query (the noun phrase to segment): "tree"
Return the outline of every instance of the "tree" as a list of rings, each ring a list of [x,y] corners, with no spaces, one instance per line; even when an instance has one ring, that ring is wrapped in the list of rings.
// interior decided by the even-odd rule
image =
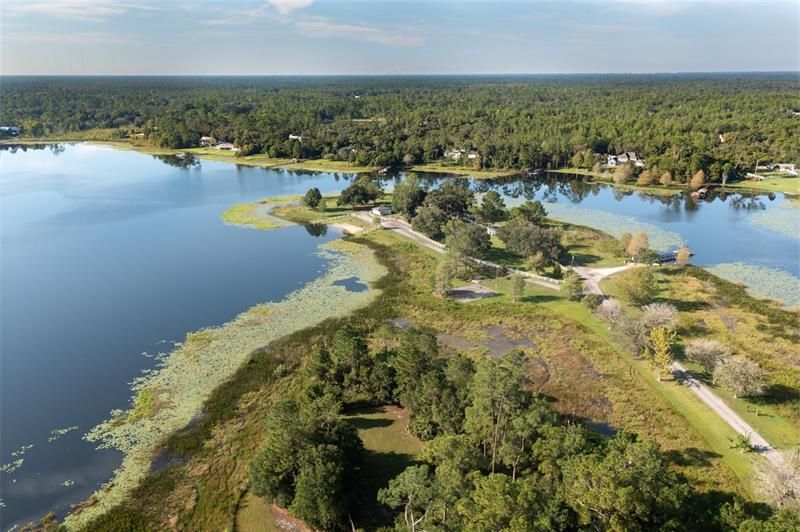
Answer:
[[[417,210],[424,202],[427,192],[416,175],[412,174],[396,185],[393,192],[392,199],[392,207],[393,211],[402,215],[410,221],[416,214]]]
[[[562,459],[563,485],[565,499],[577,514],[579,527],[599,530],[656,530],[681,528],[684,506],[688,501],[692,491],[679,474],[670,470],[653,442],[638,442],[629,433],[619,433],[609,440],[605,449],[595,452],[572,455]]]
[[[500,447],[512,420],[523,406],[527,397],[524,388],[527,381],[523,371],[523,354],[518,351],[512,351],[499,358],[484,358],[478,363],[476,372],[470,386],[471,405],[467,407],[465,425],[467,433],[482,445],[484,456],[490,456],[491,471],[495,472]]]
[[[678,320],[678,309],[673,305],[665,303],[652,303],[642,307],[643,312],[639,319],[647,330],[649,331],[657,327],[666,327],[670,329],[674,328],[677,324]]]
[[[506,245],[508,250],[521,256],[530,256],[540,251],[548,262],[557,262],[565,251],[561,241],[561,232],[554,228],[543,228],[521,217],[513,217],[507,224],[498,230],[497,235]]]
[[[436,240],[441,240],[444,236],[442,229],[443,225],[448,221],[449,217],[444,211],[437,206],[432,204],[425,204],[418,209],[416,214],[412,220],[412,227],[414,230],[424,234],[429,237]]]
[[[624,183],[632,178],[633,174],[633,167],[629,164],[625,164],[616,168],[613,175],[613,179],[615,183],[620,184]]]
[[[569,274],[565,276],[564,280],[560,288],[561,293],[570,301],[580,301],[583,295],[583,281],[578,275],[571,271]]]
[[[637,185],[643,186],[647,186],[653,184],[655,178],[650,170],[645,170],[637,177]]]
[[[697,190],[703,187],[705,183],[705,172],[701,169],[696,172],[692,177],[690,182],[690,186],[693,190]]]
[[[756,469],[757,483],[765,493],[770,501],[779,508],[800,513],[800,448],[796,447],[783,452],[782,463],[780,467],[766,460],[760,462]],[[795,525],[800,527],[800,516],[798,516]]]
[[[714,372],[714,382],[722,385],[728,388],[733,392],[735,397],[745,396],[757,396],[763,394],[766,383],[765,374],[758,364],[741,355],[736,355],[719,359],[716,364]]]
[[[540,201],[534,201],[528,200],[524,203],[511,209],[511,216],[523,218],[529,222],[536,224],[540,224],[545,220],[547,213],[543,205]]]
[[[359,332],[351,324],[347,324],[342,327],[334,334],[329,350],[330,357],[336,368],[344,374],[344,383],[345,387],[358,385],[362,376],[362,371],[365,367],[368,351],[367,345]]]
[[[676,263],[681,266],[683,266],[688,262],[691,257],[691,252],[689,248],[684,245],[677,250],[676,257]]]
[[[655,296],[657,292],[657,288],[655,278],[650,268],[644,267],[638,267],[626,271],[618,275],[616,287],[620,298],[629,303],[639,305],[643,305],[649,303]]]
[[[661,176],[659,181],[662,185],[667,186],[672,185],[673,183],[673,178],[671,173],[669,172],[664,172]]]
[[[452,179],[446,181],[439,187],[428,193],[424,203],[425,206],[434,205],[444,212],[448,218],[466,218],[474,201],[474,192],[469,188],[469,184],[468,180]]]
[[[639,232],[632,236],[626,247],[627,255],[636,259],[641,252],[649,248],[649,241],[646,232]]]
[[[649,336],[652,352],[652,360],[659,373],[658,380],[661,380],[661,375],[665,373],[669,374],[672,361],[672,350],[677,336],[675,332],[663,326],[658,326],[651,330]]]
[[[481,477],[476,481],[474,490],[470,493],[468,498],[461,501],[459,505],[459,512],[464,522],[464,530],[487,532],[511,529],[512,521],[519,521],[519,525],[524,524],[524,519],[520,519],[520,515],[525,509],[518,504],[518,493],[519,487],[507,474],[493,473],[485,477]]]
[[[450,219],[445,224],[442,229],[445,236],[445,244],[452,253],[463,262],[471,258],[482,258],[491,246],[488,233],[484,227],[474,224],[469,223],[456,219]]]
[[[620,303],[613,299],[606,299],[601,304],[598,310],[598,315],[611,324],[615,323],[623,316],[623,312]]]
[[[436,269],[434,281],[434,294],[440,297],[445,297],[451,288],[452,290],[453,279],[455,276],[454,260],[450,257],[446,257],[439,261]]]
[[[406,528],[414,532],[427,517],[434,497],[434,490],[429,467],[425,465],[407,467],[402,473],[390,481],[387,487],[378,491],[378,501],[393,509],[403,508],[402,521]]]
[[[508,216],[503,199],[498,192],[491,190],[483,194],[479,208],[476,209],[476,217],[480,223],[493,223],[505,220]]]
[[[698,338],[690,341],[686,347],[685,351],[688,358],[702,365],[709,374],[713,373],[714,369],[719,361],[729,356],[732,352],[728,348],[716,340],[704,338]]]
[[[514,273],[511,277],[511,288],[512,302],[516,303],[521,295],[523,294],[525,286],[525,281],[522,275],[518,273]]]
[[[308,190],[304,196],[303,201],[304,205],[312,209],[316,209],[319,205],[322,200],[322,195],[317,187],[313,187]]]
[[[538,251],[528,257],[527,264],[528,268],[532,270],[537,273],[539,273],[545,268],[547,264],[547,260],[544,255],[541,251]]]
[[[337,200],[337,205],[341,206],[346,205],[354,206],[367,204],[373,202],[382,195],[382,189],[379,185],[366,176],[361,176],[350,185],[343,190]]]
[[[347,500],[343,483],[344,471],[344,458],[341,451],[333,445],[317,445],[304,452],[302,458],[302,465],[296,480],[294,497],[289,508],[290,513],[302,520],[313,529],[332,530],[342,523],[346,514]]]

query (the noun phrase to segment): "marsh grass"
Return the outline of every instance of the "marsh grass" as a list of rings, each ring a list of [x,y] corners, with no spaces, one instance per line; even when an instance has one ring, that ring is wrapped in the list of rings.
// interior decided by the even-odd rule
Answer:
[[[764,266],[749,264],[740,262],[713,265],[707,268],[710,273],[733,283],[744,285],[749,293],[755,296],[778,301],[787,307],[800,307],[800,279],[789,273]]]
[[[289,295],[282,302],[259,305],[255,313],[245,312],[223,326],[206,329],[188,337],[187,342],[161,360],[157,370],[146,374],[134,383],[135,396],[132,409],[93,428],[85,437],[89,441],[97,443],[100,448],[116,448],[124,454],[122,465],[115,471],[114,478],[94,495],[96,502],[82,511],[68,516],[64,523],[70,528],[82,528],[94,518],[125,500],[126,496],[146,477],[154,452],[204,411],[203,406],[210,394],[234,374],[253,352],[285,336],[314,325],[330,317],[346,315],[374,300],[377,291],[350,292],[333,282],[354,276],[367,284],[376,282],[385,272],[368,249],[348,243],[349,253],[336,252],[324,247],[319,253],[331,264],[326,274]],[[193,445],[183,440],[184,451]],[[178,438],[172,444],[182,447]],[[194,352],[187,357],[187,350]],[[163,401],[166,394],[170,401]]]

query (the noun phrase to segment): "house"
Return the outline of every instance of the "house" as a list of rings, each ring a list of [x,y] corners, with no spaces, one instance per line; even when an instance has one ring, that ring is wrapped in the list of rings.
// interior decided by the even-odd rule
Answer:
[[[607,159],[606,166],[613,167],[621,166],[630,162],[631,163],[638,167],[644,167],[645,160],[636,152],[626,152],[616,155],[607,155]]]
[[[469,150],[468,154],[467,155],[468,159],[477,159],[479,156],[479,152],[476,150]]]
[[[392,213],[392,209],[387,205],[379,205],[371,209],[370,213],[375,216],[381,217],[386,216]]]
[[[18,126],[0,126],[0,133],[10,136],[18,136],[20,131]]]
[[[210,136],[201,136],[199,143],[200,143],[200,146],[205,147],[212,147],[216,145],[216,139]]]
[[[220,143],[216,145],[216,149],[223,151],[239,151],[239,148],[234,145],[235,144],[228,142],[224,142],[226,143]]]
[[[300,135],[293,134],[289,134],[288,139],[291,140],[297,140],[301,142],[302,142],[302,136]]]
[[[496,235],[497,233],[497,228],[492,226],[486,226],[486,230],[487,234],[491,237]]]
[[[463,148],[456,148],[454,149],[450,149],[445,151],[444,156],[447,158],[454,160],[461,160],[466,152]]]
[[[779,163],[774,167],[778,170],[786,172],[796,176],[799,174],[794,163]]]

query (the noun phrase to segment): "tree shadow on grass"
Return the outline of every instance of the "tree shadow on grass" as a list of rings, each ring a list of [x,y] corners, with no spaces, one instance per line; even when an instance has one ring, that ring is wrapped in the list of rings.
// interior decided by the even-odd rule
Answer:
[[[659,302],[674,305],[680,312],[692,312],[707,309],[711,306],[707,301],[689,301],[667,298],[659,298]]]
[[[667,461],[672,464],[687,467],[691,466],[708,467],[712,465],[711,460],[717,458],[721,458],[721,455],[712,451],[703,450],[694,447],[684,448],[685,449],[667,451],[663,453]]]
[[[361,417],[352,417],[347,419],[349,423],[359,430],[387,427],[392,425],[394,421],[388,419]]]
[[[391,452],[380,452],[364,450],[364,464],[358,480],[358,485],[355,490],[360,502],[357,518],[358,526],[366,530],[373,530],[392,525],[392,514],[388,509],[378,502],[377,497],[379,490],[388,486],[389,481],[396,477],[408,467],[419,464],[410,454]]]
[[[550,295],[531,295],[527,296],[519,297],[519,301],[523,302],[534,303],[543,303],[556,301],[562,298],[560,296]]]

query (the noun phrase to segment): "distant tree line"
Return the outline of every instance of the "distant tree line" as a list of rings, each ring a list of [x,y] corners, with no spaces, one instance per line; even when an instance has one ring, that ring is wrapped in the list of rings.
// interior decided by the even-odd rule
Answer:
[[[733,75],[571,76],[483,78],[412,77],[386,78],[4,78],[0,101],[0,122],[19,125],[26,136],[65,134],[96,128],[117,130],[117,136],[143,135],[143,140],[163,147],[184,148],[197,145],[202,134],[238,144],[242,155],[261,153],[274,157],[322,158],[351,161],[363,165],[389,165],[439,161],[450,148],[476,149],[480,155],[469,163],[481,168],[563,167],[569,165],[590,168],[601,161],[601,154],[637,151],[646,159],[644,176],[619,176],[619,180],[636,177],[644,183],[688,182],[702,170],[705,181],[738,177],[759,161],[799,162],[796,139],[800,137],[796,77],[792,74],[739,74]]]

